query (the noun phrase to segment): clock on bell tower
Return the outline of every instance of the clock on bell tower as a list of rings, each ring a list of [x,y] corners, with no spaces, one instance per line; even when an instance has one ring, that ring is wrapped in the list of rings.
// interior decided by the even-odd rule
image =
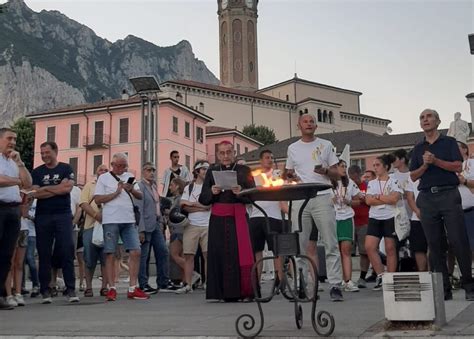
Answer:
[[[251,91],[258,91],[258,64],[257,41],[257,12],[258,0],[218,0],[219,34],[220,70],[220,80],[222,86]]]

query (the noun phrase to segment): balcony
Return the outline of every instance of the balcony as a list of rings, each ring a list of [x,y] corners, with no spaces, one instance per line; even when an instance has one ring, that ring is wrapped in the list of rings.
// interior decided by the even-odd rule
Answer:
[[[110,144],[110,136],[105,134],[98,134],[96,135],[89,135],[84,137],[83,142],[83,147],[90,150],[92,149],[109,148]]]

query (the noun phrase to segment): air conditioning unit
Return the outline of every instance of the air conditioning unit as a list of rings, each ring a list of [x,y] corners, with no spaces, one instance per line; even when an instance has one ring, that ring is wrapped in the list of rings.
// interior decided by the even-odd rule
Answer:
[[[433,281],[434,275],[430,272],[403,272],[398,273],[384,273],[383,278],[383,293],[385,313],[386,319],[390,321],[434,321],[436,316],[435,305],[435,294]],[[442,311],[444,312],[444,306]]]

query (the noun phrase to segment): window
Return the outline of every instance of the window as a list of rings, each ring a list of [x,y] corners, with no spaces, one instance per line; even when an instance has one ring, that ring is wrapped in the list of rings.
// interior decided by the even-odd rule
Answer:
[[[51,127],[47,127],[47,136],[46,141],[51,142],[55,142],[56,128],[55,126],[49,126]]]
[[[104,140],[104,122],[102,121],[95,121],[94,128],[94,144],[102,144]]]
[[[188,169],[191,168],[191,157],[189,155],[185,155],[185,164]]]
[[[78,160],[77,156],[72,158],[69,158],[69,164],[71,167],[74,173],[74,175],[77,181]]]
[[[203,142],[203,128],[199,127],[196,127],[196,142],[202,144]]]
[[[240,144],[238,144],[236,145],[237,149],[237,155],[240,155],[241,154],[240,149]]]
[[[365,159],[351,159],[350,163],[351,167],[352,165],[356,165],[360,167],[363,173],[366,169],[366,163]]]
[[[322,122],[322,114],[321,109],[318,109],[317,114],[317,118],[318,122]]]
[[[172,129],[173,133],[178,133],[178,118],[174,116],[173,116],[172,120],[173,130]]]
[[[287,93],[286,97],[286,101],[289,101],[289,95]]]
[[[334,122],[333,112],[331,111],[329,111],[329,123],[331,124],[335,123]]]
[[[93,168],[92,172],[95,173],[98,167],[99,166],[103,164],[103,156],[101,155],[94,155],[93,160]]]
[[[190,123],[187,121],[185,121],[185,136],[186,138],[190,138]]]
[[[245,147],[244,149],[245,153],[248,153],[248,147]]]
[[[205,103],[201,102],[199,104],[199,112],[204,113],[204,104]]]
[[[183,98],[181,93],[179,92],[178,91],[176,95],[176,99],[178,102],[182,102]]]
[[[124,118],[119,120],[119,143],[128,143],[129,139],[129,120],[128,118]]]
[[[327,112],[325,109],[323,112],[323,121],[324,123],[328,122],[328,117]]]
[[[70,148],[77,148],[79,145],[79,124],[74,124],[70,125]]]
[[[308,113],[308,109],[306,107],[304,110],[305,115],[306,114]]]

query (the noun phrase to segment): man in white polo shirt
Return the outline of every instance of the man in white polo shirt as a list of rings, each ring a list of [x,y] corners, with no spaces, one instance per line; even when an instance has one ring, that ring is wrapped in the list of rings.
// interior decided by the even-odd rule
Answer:
[[[20,194],[20,188],[27,189],[31,187],[32,181],[30,174],[21,159],[19,154],[15,149],[17,136],[15,132],[8,128],[1,128],[0,131],[0,310],[9,309],[14,308],[5,301],[6,294],[5,287],[5,283],[11,264],[11,260],[20,230],[20,204],[22,200]]]
[[[331,142],[314,136],[317,126],[314,116],[310,114],[304,114],[299,117],[298,124],[301,131],[301,138],[289,146],[286,167],[286,176],[305,183],[331,184],[330,178],[337,178],[337,168],[338,160]],[[304,210],[302,217],[302,232],[300,236],[300,247],[302,251],[307,251],[309,239],[312,227],[312,221],[314,221],[320,233],[325,247],[328,277],[331,286],[330,293],[332,301],[343,301],[343,297],[341,292],[342,274],[340,254],[337,241],[335,211],[331,195],[331,189],[317,193],[317,197],[310,199]],[[294,227],[296,227],[298,214],[302,201],[294,202],[292,214]]]

